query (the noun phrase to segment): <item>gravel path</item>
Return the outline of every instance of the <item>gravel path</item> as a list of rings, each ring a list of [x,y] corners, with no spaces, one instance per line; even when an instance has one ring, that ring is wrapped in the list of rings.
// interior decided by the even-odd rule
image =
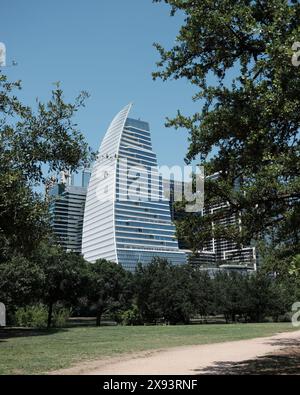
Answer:
[[[185,374],[206,374],[213,373],[218,366],[231,364],[233,372],[235,364],[243,361],[247,361],[273,353],[288,347],[300,346],[300,331],[282,333],[274,336],[254,339],[212,344],[178,347],[169,349],[148,351],[116,357],[107,358],[97,361],[87,362],[74,367],[50,373],[52,374],[65,374],[112,375],[119,374],[128,375],[141,374],[145,375],[150,374],[170,374],[174,375]]]

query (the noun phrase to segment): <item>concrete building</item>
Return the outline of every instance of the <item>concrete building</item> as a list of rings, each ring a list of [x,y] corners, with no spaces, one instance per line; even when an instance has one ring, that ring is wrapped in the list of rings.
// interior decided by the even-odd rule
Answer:
[[[179,247],[187,254],[187,258],[189,262],[214,271],[217,268],[229,270],[256,270],[257,266],[257,252],[255,246],[238,246],[235,242],[221,238],[213,238],[207,242],[205,247],[197,252],[196,254],[192,254],[184,240],[178,239]],[[183,193],[184,187],[184,182],[171,180],[171,182],[163,179],[164,189],[170,197],[170,209],[173,221],[178,220],[185,214],[181,212],[176,211],[174,200],[176,193]],[[233,215],[228,213],[228,215],[217,221],[211,223],[212,230],[216,225],[229,226],[235,225],[239,228],[241,225],[239,215]],[[229,205],[226,203],[210,206],[205,206],[201,213],[195,213],[195,215],[207,215],[212,214],[219,210],[221,210],[226,213],[226,208],[229,212]],[[218,173],[210,177],[218,177]]]

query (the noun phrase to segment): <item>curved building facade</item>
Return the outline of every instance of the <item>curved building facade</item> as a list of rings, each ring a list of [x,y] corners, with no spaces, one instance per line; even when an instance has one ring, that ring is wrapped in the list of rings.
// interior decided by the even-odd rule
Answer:
[[[186,262],[185,253],[179,250],[177,241],[175,237],[175,227],[171,221],[169,201],[163,197],[163,187],[161,178],[158,173],[156,156],[152,149],[149,123],[129,118],[131,103],[117,114],[110,125],[102,142],[92,173],[88,188],[84,217],[82,244],[82,253],[88,261],[93,262],[102,258],[116,262],[129,270],[134,270],[138,262],[145,264],[149,263],[155,257],[166,258],[174,264],[182,264]]]

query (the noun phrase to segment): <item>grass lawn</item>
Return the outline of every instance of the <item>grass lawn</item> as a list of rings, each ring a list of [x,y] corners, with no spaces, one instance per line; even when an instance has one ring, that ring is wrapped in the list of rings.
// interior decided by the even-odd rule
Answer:
[[[295,330],[290,323],[265,323],[261,324],[231,324],[176,326],[150,326],[128,327],[121,326],[85,327],[77,327],[47,331],[0,329],[0,374],[37,374],[68,367],[81,361],[97,359],[102,357],[151,349],[158,349],[177,346],[222,342],[268,336],[281,332]]]

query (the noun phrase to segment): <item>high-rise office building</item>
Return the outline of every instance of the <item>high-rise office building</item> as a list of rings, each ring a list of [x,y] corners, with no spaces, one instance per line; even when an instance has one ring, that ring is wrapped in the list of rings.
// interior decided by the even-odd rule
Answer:
[[[257,263],[256,247],[249,245],[242,245],[238,246],[234,240],[230,240],[223,238],[212,238],[207,244],[199,256],[202,259],[214,257],[215,262],[219,264],[221,267],[226,268],[243,267],[246,269],[256,269]],[[212,229],[216,226],[228,227],[232,226],[241,229],[241,222],[239,214],[231,214],[229,208],[230,208],[228,203],[223,203],[205,207],[203,215],[209,215],[222,210],[222,218],[211,222]]]
[[[181,239],[178,240],[180,249],[186,252],[187,256],[189,262],[210,269],[218,268],[225,269],[230,269],[255,270],[257,265],[257,252],[255,246],[250,245],[244,246],[239,246],[234,241],[223,238],[211,238],[206,244],[204,248],[196,253],[198,254],[192,254],[189,250],[189,246]],[[212,229],[217,225],[228,226],[235,226],[240,227],[240,219],[238,214],[229,214],[229,206],[226,202],[209,206],[205,205],[201,213],[195,213],[195,215],[208,215],[221,210],[224,214],[220,220],[212,221],[211,225]],[[174,197],[177,192],[182,193],[184,189],[184,183],[181,181],[167,180],[163,180],[164,188],[170,198],[170,207],[172,220],[180,220],[185,214],[181,211],[177,211],[174,202]],[[216,173],[208,178],[217,178],[219,173]],[[228,215],[225,214],[228,209]]]
[[[91,169],[87,168],[85,168],[84,170],[83,168],[82,175],[82,187],[87,188],[88,186],[91,175]]]
[[[149,123],[129,118],[131,105],[128,105],[114,118],[105,135],[100,148],[97,159],[93,167],[88,189],[84,217],[82,247],[82,253],[88,261],[93,262],[102,258],[116,262],[129,270],[134,270],[138,262],[145,264],[149,263],[155,257],[166,258],[174,264],[181,264],[186,262],[185,253],[179,250],[177,241],[175,237],[175,228],[171,220],[169,202],[163,195],[162,180],[158,173],[156,156],[152,149]]]
[[[59,182],[54,182],[48,192],[48,196],[50,199],[50,207],[51,223],[57,244],[61,245],[64,250],[79,253],[81,253],[83,219],[87,188],[87,181],[90,174],[88,170],[84,170],[82,178],[82,186],[74,186],[74,175],[71,175],[67,172],[62,172],[61,177]]]
[[[53,200],[50,204],[51,224],[56,238],[56,242],[60,245],[67,251],[72,251],[77,253],[81,253],[82,231],[84,207],[86,196],[86,188],[75,186],[70,186],[63,184],[56,184],[50,191],[50,196]]]

